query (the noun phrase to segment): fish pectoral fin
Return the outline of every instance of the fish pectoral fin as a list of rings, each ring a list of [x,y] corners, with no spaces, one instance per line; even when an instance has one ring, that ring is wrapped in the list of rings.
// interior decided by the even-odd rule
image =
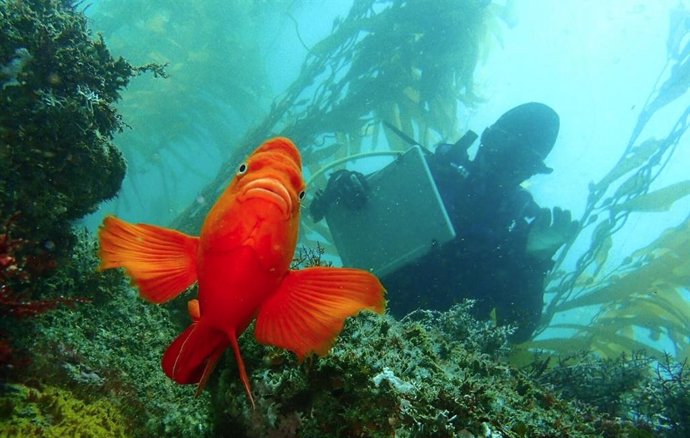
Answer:
[[[137,286],[142,297],[154,303],[162,303],[174,298],[197,281],[196,260],[199,239],[171,229],[143,224],[132,224],[112,216],[107,216],[99,230],[101,270],[120,267],[124,268]]]
[[[352,316],[365,309],[383,313],[385,306],[384,289],[376,276],[363,270],[344,268],[315,267],[302,270],[290,271],[283,281],[278,291],[263,304],[258,313],[255,331],[258,342],[275,345],[293,351],[301,361],[307,354],[314,352],[320,355],[325,355],[342,329],[346,318]]]

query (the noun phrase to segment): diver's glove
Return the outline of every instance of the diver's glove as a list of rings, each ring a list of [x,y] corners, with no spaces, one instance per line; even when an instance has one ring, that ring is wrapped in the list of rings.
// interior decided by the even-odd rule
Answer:
[[[541,208],[535,219],[532,223],[528,236],[527,245],[527,253],[541,259],[551,259],[555,252],[570,239],[575,236],[579,229],[579,225],[578,221],[572,219],[570,211],[555,207],[553,210],[553,218],[551,211],[547,208]]]
[[[471,130],[468,130],[456,143],[452,144],[441,143],[437,145],[434,154],[435,159],[440,162],[445,162],[457,167],[458,166],[464,166],[470,161],[469,159],[468,150],[478,137],[478,134]]]
[[[335,172],[331,176],[324,190],[317,190],[309,208],[311,216],[314,222],[320,221],[325,215],[332,204],[336,203],[344,205],[347,209],[356,210],[363,208],[367,201],[369,188],[365,177],[362,173],[343,169]]]

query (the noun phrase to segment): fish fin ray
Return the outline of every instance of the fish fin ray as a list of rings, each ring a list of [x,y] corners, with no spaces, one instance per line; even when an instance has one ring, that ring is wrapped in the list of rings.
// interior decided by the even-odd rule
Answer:
[[[384,288],[374,274],[362,270],[345,268],[314,267],[302,270],[290,271],[277,291],[261,307],[258,314],[255,330],[256,337],[259,342],[275,345],[293,351],[301,361],[311,351],[324,356],[342,329],[345,319],[356,314],[365,309],[381,313],[385,310]]]
[[[153,303],[163,303],[174,298],[197,281],[196,260],[199,239],[171,229],[143,224],[132,224],[112,216],[107,216],[99,231],[100,244],[101,270],[120,267],[124,268],[137,286],[142,297]]]
[[[197,388],[195,392],[195,397],[200,396],[207,384],[208,380],[213,372],[218,362],[222,356],[224,349],[218,349],[212,353],[212,354],[206,362],[202,375],[197,385]]]

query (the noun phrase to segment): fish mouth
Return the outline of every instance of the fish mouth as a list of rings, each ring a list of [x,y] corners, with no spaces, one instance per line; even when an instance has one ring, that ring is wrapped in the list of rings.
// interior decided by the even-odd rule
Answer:
[[[272,178],[265,177],[250,181],[246,184],[242,193],[242,197],[246,199],[257,198],[263,199],[276,204],[284,215],[289,215],[292,210],[292,200],[289,192],[285,186],[279,180]]]

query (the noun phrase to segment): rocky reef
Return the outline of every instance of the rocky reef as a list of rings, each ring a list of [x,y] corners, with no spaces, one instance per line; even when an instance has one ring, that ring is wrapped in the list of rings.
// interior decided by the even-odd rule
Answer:
[[[112,420],[112,431],[97,436],[116,436],[120,429],[128,436],[225,436],[231,431],[233,436],[419,436],[506,437],[588,436],[681,437],[687,429],[688,390],[690,379],[682,363],[658,362],[642,354],[608,362],[586,354],[568,358],[536,357],[530,366],[518,369],[508,361],[510,328],[494,326],[490,321],[476,321],[470,314],[471,301],[457,305],[447,312],[416,311],[400,321],[387,316],[364,313],[349,320],[330,353],[324,357],[310,357],[300,364],[291,352],[256,343],[250,328],[240,340],[256,400],[256,410],[247,400],[231,353],[226,353],[206,392],[196,399],[194,386],[180,386],[167,379],[159,364],[166,345],[183,329],[170,309],[143,302],[121,272],[97,273],[97,248],[92,236],[80,232],[73,256],[50,278],[36,285],[50,293],[85,294],[92,301],[39,314],[10,330],[15,348],[25,360],[9,373],[11,384],[4,384],[0,402],[0,436],[24,426],[14,405],[33,404],[22,413],[45,428],[69,426],[44,422],[46,408],[40,405],[47,396],[73,400],[87,423],[105,409]],[[318,264],[318,255],[302,257]]]
[[[46,387],[58,387],[81,399],[87,405],[102,400],[115,406],[123,416],[128,436],[205,436],[209,430],[208,413],[208,395],[196,399],[191,388],[176,385],[163,374],[160,364],[162,353],[178,331],[167,309],[146,303],[137,297],[137,293],[120,272],[98,272],[97,244],[93,237],[84,232],[77,234],[77,243],[69,260],[64,262],[50,278],[36,280],[35,285],[51,295],[59,293],[69,296],[77,294],[87,297],[90,301],[71,307],[63,307],[35,316],[9,328],[5,331],[13,341],[14,359],[6,373],[8,380],[21,384],[40,392]],[[0,419],[0,424],[10,420],[16,412],[5,412],[6,417]],[[11,390],[1,400],[14,397]],[[4,430],[0,426],[0,437]]]
[[[148,70],[163,74],[159,66],[134,67],[122,58],[113,58],[101,37],[90,35],[84,15],[76,9],[79,2],[67,0],[27,0],[0,2],[0,105],[4,109],[0,114],[0,186],[0,219],[5,220],[17,213],[15,233],[30,242],[34,252],[65,254],[70,251],[72,238],[70,222],[94,211],[100,202],[113,197],[120,188],[126,166],[120,151],[113,143],[113,135],[125,126],[114,105],[131,77]]]
[[[234,367],[223,373],[214,392],[214,408],[217,412],[216,431],[243,429],[248,436],[461,436],[465,437],[554,436],[594,436],[607,429],[623,434],[631,425],[607,416],[586,405],[564,401],[555,389],[540,384],[525,372],[513,368],[503,359],[508,347],[506,337],[511,330],[475,320],[470,316],[471,301],[444,312],[418,311],[399,321],[366,313],[350,321],[330,354],[323,358],[314,358],[299,365],[290,354],[263,346],[245,347],[246,361],[254,367],[252,378],[257,406],[254,411],[243,396]]]
[[[123,437],[127,436],[128,427],[124,417],[117,407],[106,399],[96,399],[87,402],[76,397],[67,390],[49,386],[45,386],[40,390],[20,385],[13,385],[4,389],[7,393],[0,402],[1,415],[7,419],[2,428],[3,436],[37,436],[55,438],[70,436],[101,437]]]
[[[524,368],[510,361],[509,327],[498,327],[490,321],[476,321],[470,314],[471,302],[460,303],[446,312],[416,311],[401,320],[365,313],[350,319],[329,355],[298,362],[291,353],[255,342],[251,327],[240,340],[256,400],[255,410],[246,398],[232,354],[226,352],[205,393],[195,398],[193,386],[178,386],[165,376],[159,364],[164,350],[185,324],[178,308],[187,295],[168,307],[144,303],[121,272],[98,273],[97,243],[92,235],[74,229],[72,223],[118,191],[126,163],[113,143],[113,134],[125,126],[113,105],[132,76],[147,70],[163,75],[159,66],[134,67],[124,60],[112,58],[102,39],[90,35],[76,2],[61,0],[27,0],[0,2],[0,143],[0,408],[0,436],[90,436],[379,437],[504,437],[655,436],[686,437],[690,415],[690,380],[685,364],[638,354],[608,360],[587,352],[566,357],[534,356]],[[304,250],[297,255],[302,265],[319,265],[321,252]],[[369,17],[365,7],[355,22],[380,22],[383,30],[389,22]],[[479,2],[471,2],[469,11],[478,11]],[[333,105],[342,102],[338,94],[332,96]],[[350,35],[350,26],[342,26],[343,35]]]

